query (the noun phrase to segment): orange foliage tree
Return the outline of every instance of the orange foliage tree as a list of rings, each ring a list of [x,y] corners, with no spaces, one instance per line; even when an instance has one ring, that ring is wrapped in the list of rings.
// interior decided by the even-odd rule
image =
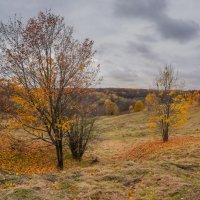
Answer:
[[[182,91],[177,89],[180,87],[177,76],[174,71],[175,70],[171,67],[168,66],[164,68],[164,69],[159,75],[156,81],[158,92],[151,96],[154,98],[151,101],[152,114],[150,116],[151,127],[154,128],[158,128],[161,133],[163,141],[166,142],[169,138],[169,134],[172,129],[184,124],[187,120],[187,117],[186,117],[188,109],[190,105],[190,100],[187,94]]]
[[[57,164],[58,168],[63,169],[63,137],[69,130],[71,125],[74,121],[74,112],[72,112],[78,102],[76,97],[81,95],[87,91],[86,89],[92,86],[96,81],[96,77],[100,68],[94,65],[93,59],[95,52],[93,49],[93,41],[86,39],[81,43],[73,38],[73,28],[66,26],[62,17],[55,15],[49,11],[45,12],[40,12],[37,17],[30,18],[25,24],[20,20],[15,18],[10,20],[7,24],[3,23],[0,24],[0,37],[1,71],[4,78],[11,81],[15,87],[15,91],[12,100],[15,106],[14,118],[12,122],[12,127],[17,128],[22,128],[28,133],[37,138],[55,145],[57,156]]]

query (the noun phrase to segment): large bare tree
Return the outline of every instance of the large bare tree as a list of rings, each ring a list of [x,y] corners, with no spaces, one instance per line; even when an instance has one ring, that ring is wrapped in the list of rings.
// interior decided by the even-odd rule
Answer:
[[[73,116],[70,112],[76,103],[76,96],[86,92],[86,88],[91,87],[96,81],[97,74],[99,70],[98,66],[94,65],[94,58],[93,41],[86,39],[81,43],[73,38],[73,28],[66,26],[62,17],[55,15],[50,11],[45,12],[40,12],[37,17],[30,18],[25,24],[21,19],[14,18],[10,19],[8,23],[1,22],[0,27],[0,52],[1,76],[15,84],[15,98],[12,99],[17,104],[15,112],[15,122],[19,124],[30,134],[39,139],[52,143],[56,147],[58,167],[61,169],[63,168],[63,135],[68,132],[71,122],[73,125]]]

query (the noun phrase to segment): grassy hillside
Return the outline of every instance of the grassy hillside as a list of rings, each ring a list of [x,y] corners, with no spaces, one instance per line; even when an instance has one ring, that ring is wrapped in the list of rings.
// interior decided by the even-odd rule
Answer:
[[[67,168],[62,173],[54,172],[37,175],[11,173],[4,169],[0,169],[0,199],[47,199],[51,200],[66,199],[111,199],[115,200],[132,199],[157,200],[155,199],[166,200],[177,200],[182,199],[191,200],[200,199],[200,131],[200,113],[199,108],[195,108],[191,112],[188,123],[182,128],[171,135],[169,142],[163,144],[160,139],[160,134],[148,130],[148,120],[147,113],[143,112],[114,116],[99,117],[96,123],[95,130],[96,138],[86,153],[83,162],[79,163],[73,163],[69,157],[66,162]],[[90,162],[96,158],[97,162],[93,163]]]

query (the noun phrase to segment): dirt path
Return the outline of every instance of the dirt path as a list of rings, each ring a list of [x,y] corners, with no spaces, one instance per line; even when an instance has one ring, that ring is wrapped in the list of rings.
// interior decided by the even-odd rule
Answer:
[[[100,142],[99,142],[95,145],[92,147],[91,152],[89,150],[89,155],[94,158],[97,157],[100,162],[100,164],[105,165],[111,164],[115,164],[121,160],[120,158],[124,155],[125,151],[126,153],[128,148],[129,150],[133,144],[133,142],[128,142],[124,140],[104,140]]]

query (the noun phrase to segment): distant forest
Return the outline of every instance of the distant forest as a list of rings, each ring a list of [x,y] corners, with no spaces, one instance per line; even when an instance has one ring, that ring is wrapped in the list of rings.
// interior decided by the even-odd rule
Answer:
[[[145,98],[148,94],[152,92],[156,92],[156,90],[150,89],[140,89],[122,88],[92,88],[93,91],[91,96],[90,99],[93,103],[94,100],[97,104],[96,110],[94,112],[95,115],[106,115],[104,105],[106,99],[110,99],[112,102],[116,103],[119,109],[119,114],[124,114],[129,112],[130,105],[131,106],[135,106],[133,105],[137,102],[136,101],[140,100],[145,103]],[[195,92],[195,90],[191,90],[187,92]]]

